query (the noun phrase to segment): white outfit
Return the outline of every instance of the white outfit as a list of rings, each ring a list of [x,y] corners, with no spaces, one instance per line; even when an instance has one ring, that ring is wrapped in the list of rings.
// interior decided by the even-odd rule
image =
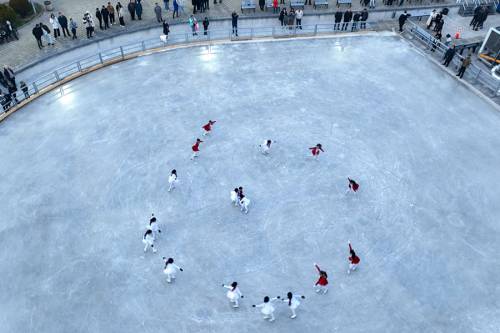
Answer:
[[[355,264],[351,263],[349,265],[348,273],[349,275],[351,271],[355,271],[358,265],[359,264]]]
[[[60,28],[59,23],[57,19],[58,18],[50,18],[49,21],[52,26],[53,29],[58,29]]]
[[[303,11],[299,9],[298,11],[297,9],[296,15],[296,19],[302,19],[303,15]]]
[[[427,21],[426,20],[426,24],[428,27],[431,23],[433,19],[434,20],[437,15],[437,13],[434,9],[430,14]]]
[[[41,29],[43,30],[43,34],[44,38],[49,45],[54,44],[54,40],[51,34],[49,34],[45,29]]]
[[[246,215],[248,212],[248,207],[251,201],[248,198],[244,197],[244,198],[240,200],[241,211],[245,213]]]
[[[150,247],[152,247],[153,251],[153,253],[156,253],[157,251],[155,247],[154,249],[154,241],[155,239],[153,234],[148,234],[143,237],[143,243],[145,244],[144,251],[145,252],[147,252],[147,249]]]
[[[242,298],[242,294],[239,288],[237,286],[233,291],[233,287],[231,286],[224,285],[223,287],[227,289],[229,289],[226,294],[226,297],[231,301],[229,302],[234,303],[233,307],[235,308],[239,307],[238,299]]]
[[[261,312],[264,316],[264,319],[268,319],[271,322],[275,320],[274,314],[273,314],[275,310],[274,306],[271,304],[275,301],[279,299],[277,298],[271,298],[269,302],[265,303],[262,303],[258,305],[256,305],[257,308],[261,308]]]
[[[170,263],[172,264],[167,264],[167,265],[164,270],[164,274],[166,274],[167,278],[167,282],[169,283],[173,282],[171,281],[176,278],[176,274],[179,269],[181,268],[174,263]]]
[[[287,298],[283,299],[283,303],[284,301],[289,307],[292,313],[291,319],[292,317],[292,319],[296,318],[296,314],[295,310],[297,309],[300,304],[300,301],[299,301],[301,297],[300,295],[293,295],[290,303],[292,304],[288,305],[289,301],[289,299]]]
[[[230,195],[231,201],[235,206],[238,206],[239,202],[238,198],[238,194],[235,190],[231,191]]]
[[[267,145],[267,140],[265,141],[260,145],[259,146],[261,150],[261,153],[266,155],[269,154],[270,148],[271,147]],[[271,144],[272,146],[272,141]]]
[[[148,229],[152,231],[153,233],[153,239],[155,240],[157,237],[160,231],[159,226],[157,222],[150,222]]]
[[[168,191],[170,192],[171,190],[175,188],[175,184],[177,181],[177,176],[175,174],[171,174],[169,177],[168,181],[169,183],[169,187]]]

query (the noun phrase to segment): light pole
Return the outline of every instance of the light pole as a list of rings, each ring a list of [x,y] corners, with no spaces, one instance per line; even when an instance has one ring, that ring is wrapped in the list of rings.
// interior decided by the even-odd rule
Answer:
[[[34,15],[38,14],[37,13],[36,8],[33,2],[33,0],[29,0],[31,5],[32,5],[33,11],[34,11]]]

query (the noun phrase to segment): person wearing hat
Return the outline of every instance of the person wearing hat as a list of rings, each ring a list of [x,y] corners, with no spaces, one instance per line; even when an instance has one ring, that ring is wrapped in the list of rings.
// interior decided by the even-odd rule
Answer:
[[[470,66],[471,62],[471,56],[470,53],[467,57],[462,60],[462,63],[460,68],[457,74],[455,75],[457,76],[461,79],[462,79],[465,72],[468,67]]]

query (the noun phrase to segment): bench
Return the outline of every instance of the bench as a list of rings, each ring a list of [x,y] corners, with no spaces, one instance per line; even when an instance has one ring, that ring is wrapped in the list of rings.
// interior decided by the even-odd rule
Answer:
[[[314,9],[318,8],[319,6],[320,8],[323,7],[328,8],[328,0],[315,0],[314,3]]]
[[[340,7],[340,5],[345,4],[346,4],[350,7],[348,8],[352,7],[352,0],[337,0],[336,5],[337,3],[337,7]]]
[[[256,6],[255,1],[251,0],[242,0],[241,3],[241,12],[244,13],[244,10],[253,10],[254,13],[256,9]]]
[[[297,8],[304,9],[305,1],[306,0],[291,0],[290,3],[290,8],[297,9]]]

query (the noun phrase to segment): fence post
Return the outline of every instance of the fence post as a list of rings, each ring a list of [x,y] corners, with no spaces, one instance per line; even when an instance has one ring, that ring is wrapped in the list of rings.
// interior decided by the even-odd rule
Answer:
[[[318,26],[316,23],[314,30],[314,35],[317,35],[317,30]]]
[[[142,51],[146,51],[146,49],[145,42],[143,41],[141,42],[142,50]]]
[[[100,63],[103,64],[104,64],[102,56],[102,55],[99,51],[98,57],[99,55]]]
[[[76,65],[77,65],[78,71],[81,72],[82,70],[81,65],[79,60]]]
[[[32,83],[35,93],[38,93],[39,91],[37,86],[35,82]]]
[[[189,37],[187,32],[185,35],[185,42],[187,43],[189,41]]]
[[[274,39],[275,35],[275,28],[273,25],[272,30],[272,36]]]
[[[250,39],[253,39],[253,28],[252,26],[250,33]]]
[[[124,47],[120,46],[120,51],[122,60],[124,60],[124,53],[123,48]]]
[[[207,34],[207,38],[210,42],[211,38],[211,34],[210,30],[208,30]]]
[[[56,79],[56,81],[60,81],[60,78],[58,72],[56,71],[58,70],[54,71],[54,75]]]

